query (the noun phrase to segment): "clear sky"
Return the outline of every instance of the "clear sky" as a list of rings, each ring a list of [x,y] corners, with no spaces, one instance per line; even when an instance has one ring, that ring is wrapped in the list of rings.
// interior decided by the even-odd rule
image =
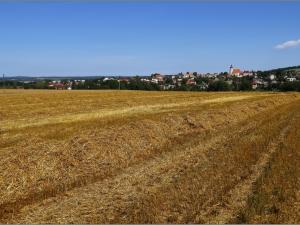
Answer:
[[[244,3],[240,2],[224,3],[183,2],[113,3],[95,2],[91,3],[0,3],[0,72],[9,75],[45,76],[78,75],[146,75],[156,72],[167,74],[189,71],[208,72],[215,72],[226,71],[230,63],[242,69],[266,69],[296,65],[300,65],[300,3]]]

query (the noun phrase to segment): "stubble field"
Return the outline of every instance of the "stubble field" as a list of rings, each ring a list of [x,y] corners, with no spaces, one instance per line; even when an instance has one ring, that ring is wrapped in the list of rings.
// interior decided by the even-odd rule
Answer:
[[[208,93],[174,92],[110,91],[58,91],[0,90],[0,223],[300,223],[300,93]]]

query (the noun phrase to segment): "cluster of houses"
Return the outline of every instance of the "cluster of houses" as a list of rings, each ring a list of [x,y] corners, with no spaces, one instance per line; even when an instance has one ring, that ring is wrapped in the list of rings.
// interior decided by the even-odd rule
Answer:
[[[78,86],[78,84],[83,82],[84,84],[85,80],[81,80],[67,81],[64,82],[59,80],[53,80],[48,83],[48,88],[52,89],[61,90],[67,89],[68,90],[72,90],[72,88],[73,84],[77,84]]]
[[[159,85],[162,90],[174,89],[175,87],[179,87],[183,85],[190,86],[197,86],[201,90],[206,90],[210,82],[221,80],[231,85],[235,79],[247,78],[251,83],[252,89],[265,88],[272,84],[276,84],[279,82],[276,76],[273,74],[268,75],[268,77],[263,77],[259,76],[257,71],[243,71],[230,65],[228,72],[218,73],[207,73],[189,72],[181,73],[174,75],[163,75],[159,73],[155,73],[150,76],[139,77],[140,82],[154,84]],[[66,89],[71,90],[75,86],[84,84],[87,80],[74,80],[62,81],[56,80],[48,83],[48,87],[54,89]],[[130,79],[136,79],[137,77],[112,77],[106,77],[98,78],[103,82],[112,81],[129,83],[133,80]],[[286,82],[291,82],[295,81],[300,80],[300,76],[299,72],[296,76],[290,77],[286,76],[285,79]]]
[[[232,84],[234,79],[247,78],[251,83],[253,90],[260,88],[261,89],[266,88],[270,85],[274,84],[278,84],[280,82],[275,75],[271,73],[266,77],[259,76],[258,71],[246,71],[248,70],[243,71],[239,68],[235,68],[231,65],[228,72],[222,73],[210,73],[200,74],[196,72],[191,72],[181,73],[177,75],[171,75],[173,86],[177,85],[178,86],[182,85],[182,84],[185,79],[185,84],[191,86],[196,85],[200,86],[203,90],[207,89],[208,83],[196,78],[207,78],[209,82],[223,80],[230,85]],[[147,82],[159,83],[164,81],[164,76],[157,73],[152,75],[150,79],[143,79]],[[285,76],[284,79],[285,82],[289,82],[300,81],[300,71],[296,75],[292,76]],[[170,85],[165,85],[165,89],[170,88]],[[201,83],[196,83],[199,82]]]

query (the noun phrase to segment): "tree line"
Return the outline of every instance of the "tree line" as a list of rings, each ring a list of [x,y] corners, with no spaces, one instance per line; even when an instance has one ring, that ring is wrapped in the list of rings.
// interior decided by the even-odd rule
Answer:
[[[223,76],[220,76],[216,79],[205,77],[195,77],[196,85],[188,85],[187,83],[188,79],[183,79],[180,85],[172,80],[170,77],[166,77],[163,83],[158,84],[149,82],[143,82],[140,77],[137,76],[130,78],[129,82],[122,80],[119,81],[114,79],[110,80],[98,79],[90,79],[83,82],[76,83],[71,81],[71,88],[77,90],[92,89],[90,90],[110,89],[133,90],[141,90],[154,91],[165,90],[164,86],[170,85],[172,87],[166,90],[183,91],[249,91],[253,90],[252,86],[254,77],[244,77],[240,78],[234,77],[229,79]],[[267,85],[263,86],[258,86],[256,90],[267,91],[300,91],[300,81],[287,82],[285,78],[287,74],[296,72],[284,72],[282,70],[257,72],[257,77],[265,81]],[[0,80],[0,88],[13,88],[36,89],[51,89],[55,88],[48,85],[52,80],[42,80],[31,82],[24,82],[13,80]],[[276,82],[272,82],[269,78],[270,74],[275,74],[276,78]],[[61,83],[66,84],[70,83],[70,80],[62,80]]]

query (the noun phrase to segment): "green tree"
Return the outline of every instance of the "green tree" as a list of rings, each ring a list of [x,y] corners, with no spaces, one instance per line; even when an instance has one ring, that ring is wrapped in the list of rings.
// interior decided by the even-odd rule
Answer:
[[[230,88],[229,84],[224,81],[220,80],[219,81],[215,81],[210,83],[208,86],[208,91],[229,91],[230,89]]]
[[[252,90],[252,86],[251,81],[246,78],[242,78],[240,83],[239,90],[243,91],[247,91]]]

